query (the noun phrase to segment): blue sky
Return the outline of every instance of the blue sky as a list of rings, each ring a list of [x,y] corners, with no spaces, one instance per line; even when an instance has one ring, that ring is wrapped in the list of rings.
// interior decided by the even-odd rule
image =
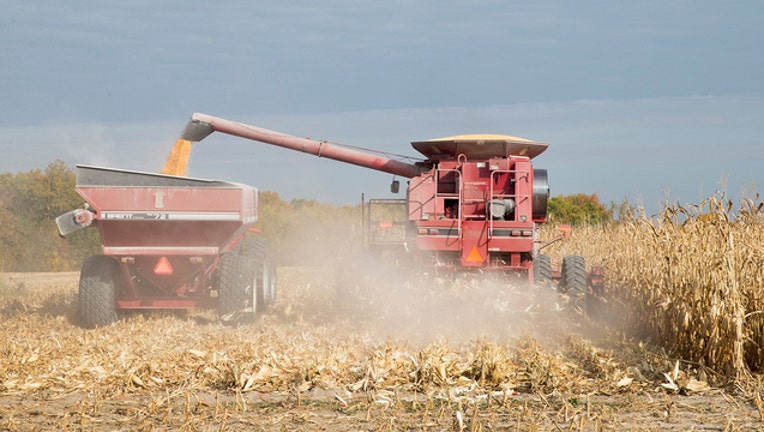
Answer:
[[[724,186],[733,199],[764,185],[764,59],[760,48],[764,39],[764,5],[756,1],[473,1],[301,1],[279,2],[241,1],[201,2],[0,0],[0,150],[4,151],[0,171],[11,172],[43,167],[53,160],[158,171],[189,115],[199,111],[294,134],[413,155],[409,141],[465,133],[505,133],[551,143],[548,151],[537,159],[537,167],[548,168],[553,194],[598,193],[605,202],[627,199],[653,212],[663,200],[694,203]],[[285,198],[313,198],[334,203],[357,202],[362,191],[369,196],[387,196],[388,175],[238,139],[214,135],[195,147],[190,166],[190,175],[239,181],[280,193]]]

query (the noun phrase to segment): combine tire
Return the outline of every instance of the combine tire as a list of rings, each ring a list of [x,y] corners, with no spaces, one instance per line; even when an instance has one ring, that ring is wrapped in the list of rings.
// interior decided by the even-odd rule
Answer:
[[[226,254],[221,257],[219,264],[218,291],[218,310],[221,317],[244,310],[251,306],[253,311],[257,309],[256,298],[253,292],[254,273],[251,265],[247,258],[232,254]]]
[[[114,322],[118,321],[115,293],[119,276],[119,265],[115,259],[102,255],[96,255],[88,258],[84,261],[81,272],[79,284],[78,307],[78,314],[83,326],[89,328],[105,326]]]
[[[583,257],[575,255],[571,255],[563,258],[561,276],[562,276],[561,285],[564,291],[570,298],[575,307],[583,312],[586,308],[588,292],[587,281],[587,276],[585,266],[585,261]]]
[[[552,271],[551,260],[549,256],[542,254],[538,254],[535,258],[533,262],[533,279],[535,284],[539,286],[549,284],[552,280]]]
[[[264,239],[258,238],[245,238],[242,243],[240,254],[248,260],[254,270],[254,284],[257,296],[255,300],[256,308],[258,312],[263,311],[275,301],[276,293],[276,278],[275,269],[270,263],[267,243]]]

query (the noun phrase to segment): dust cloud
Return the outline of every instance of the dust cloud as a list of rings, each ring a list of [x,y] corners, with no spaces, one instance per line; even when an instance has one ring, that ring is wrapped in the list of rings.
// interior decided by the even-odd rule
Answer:
[[[554,287],[529,285],[525,279],[492,272],[433,274],[432,268],[408,268],[400,262],[408,259],[405,254],[396,262],[370,253],[364,249],[359,226],[345,223],[313,224],[304,219],[299,229],[293,230],[281,246],[291,261],[279,269],[280,306],[289,319],[306,320],[315,325],[347,325],[355,332],[362,332],[378,340],[401,340],[413,345],[424,345],[443,339],[459,344],[478,339],[504,343],[530,336],[547,346],[557,346],[572,334],[585,331],[582,324],[584,317],[566,298],[555,291]]]
[[[457,344],[476,339],[506,341],[528,336],[554,344],[559,341],[559,336],[570,332],[576,325],[576,317],[581,317],[550,287],[530,286],[527,282],[514,279],[502,274],[458,273],[436,276],[424,273],[396,271],[383,263],[367,261],[347,289],[348,280],[337,280],[339,301],[338,306],[366,318],[372,333],[385,338],[401,338],[415,344],[424,344],[443,338]]]

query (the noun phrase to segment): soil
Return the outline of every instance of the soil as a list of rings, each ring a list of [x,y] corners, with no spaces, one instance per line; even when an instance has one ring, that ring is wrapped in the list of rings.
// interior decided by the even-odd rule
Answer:
[[[427,431],[474,430],[565,430],[660,431],[664,430],[705,431],[764,430],[764,424],[755,408],[723,393],[700,396],[624,395],[617,396],[597,395],[585,399],[561,396],[550,398],[521,394],[473,405],[465,405],[427,402],[422,395],[399,394],[395,402],[387,404],[364,400],[340,400],[341,389],[329,390],[312,390],[298,396],[292,393],[248,394],[239,395],[228,392],[208,392],[182,396],[140,393],[125,394],[104,399],[96,395],[77,393],[58,395],[0,395],[0,422],[6,430],[79,430],[105,431],[159,430],[346,431],[397,430]]]

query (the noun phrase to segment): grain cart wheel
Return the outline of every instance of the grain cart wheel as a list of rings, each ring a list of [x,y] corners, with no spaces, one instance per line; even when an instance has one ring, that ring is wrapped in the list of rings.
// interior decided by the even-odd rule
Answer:
[[[570,296],[572,302],[579,311],[585,311],[588,293],[587,282],[587,276],[585,266],[585,261],[583,257],[575,255],[570,255],[563,258],[561,274],[561,286],[566,294]]]
[[[253,288],[254,272],[248,258],[233,254],[224,254],[220,259],[219,263],[218,292],[218,311],[220,316],[223,317],[250,307],[255,311],[257,306],[255,302],[257,298],[253,293]]]
[[[533,279],[535,284],[539,286],[545,285],[549,284],[552,280],[552,269],[551,260],[549,256],[542,254],[538,254],[533,261]]]
[[[85,260],[82,267],[79,284],[78,307],[78,314],[82,325],[89,328],[105,326],[118,320],[116,305],[115,294],[120,275],[118,262],[114,259],[103,255],[94,255]]]
[[[261,238],[246,238],[242,243],[240,254],[248,259],[254,270],[254,285],[256,288],[257,297],[255,303],[258,311],[263,311],[275,301],[276,291],[276,277],[275,270],[271,264],[269,258],[267,241]]]

